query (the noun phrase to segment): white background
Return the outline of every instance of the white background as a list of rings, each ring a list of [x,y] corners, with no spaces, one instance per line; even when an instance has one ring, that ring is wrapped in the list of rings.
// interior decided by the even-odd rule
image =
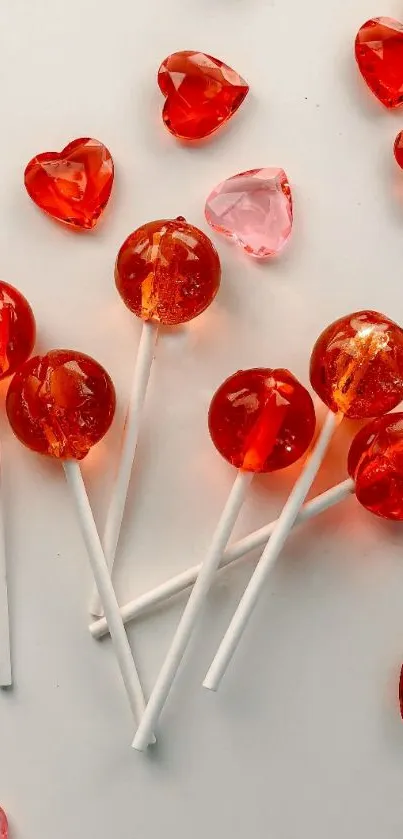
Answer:
[[[116,384],[120,404],[113,431],[83,465],[99,527],[104,521],[140,327],[118,299],[113,280],[114,256],[125,237],[145,220],[181,214],[204,230],[203,203],[212,186],[227,176],[258,166],[283,166],[289,175],[295,202],[295,226],[287,251],[273,264],[257,264],[216,236],[223,266],[222,289],[210,310],[186,328],[174,330],[160,339],[122,537],[116,581],[122,603],[201,559],[235,474],[214,450],[207,433],[206,414],[211,394],[224,378],[242,366],[287,366],[306,384],[312,342],[328,322],[357,308],[375,308],[403,321],[403,174],[395,165],[391,147],[403,117],[383,109],[370,94],[356,69],[352,48],[357,28],[373,14],[403,14],[398,0],[376,7],[367,0],[304,0],[170,0],[141,3],[134,0],[3,0],[0,9],[0,245],[2,278],[19,287],[33,304],[39,327],[38,348],[67,346],[89,352],[108,368]],[[397,680],[403,652],[403,529],[371,518],[353,499],[304,527],[289,540],[218,695],[201,690],[201,679],[251,572],[251,559],[223,575],[213,591],[161,721],[158,748],[145,756],[131,751],[132,722],[109,642],[97,643],[87,633],[87,607],[91,575],[61,468],[22,449],[7,429],[3,411],[4,475],[15,688],[0,695],[0,803],[9,813],[13,839],[187,839],[249,837],[256,839],[401,839],[403,827],[403,728],[397,708]],[[252,91],[229,127],[201,148],[181,147],[164,129],[159,115],[162,103],[155,76],[161,59],[176,49],[201,49],[228,62],[248,80]],[[110,148],[117,168],[113,197],[98,230],[79,236],[52,223],[29,200],[23,186],[23,168],[35,153],[61,147],[80,135],[97,137]],[[147,694],[151,689],[185,601],[183,596],[129,629]],[[236,532],[242,535],[276,516],[300,467],[256,481]],[[314,492],[345,477],[345,452],[353,429],[346,424],[336,439]]]

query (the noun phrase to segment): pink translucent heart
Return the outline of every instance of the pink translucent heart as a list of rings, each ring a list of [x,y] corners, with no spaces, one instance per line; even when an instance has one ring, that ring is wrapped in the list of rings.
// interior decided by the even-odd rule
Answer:
[[[249,254],[258,258],[266,258],[276,256],[282,249],[290,236],[293,220],[291,191],[286,174],[283,169],[273,167],[252,170],[233,176],[219,184],[208,197],[205,208],[206,220],[214,230],[232,239]]]
[[[0,839],[8,839],[8,823],[6,815],[4,811],[0,808]]]

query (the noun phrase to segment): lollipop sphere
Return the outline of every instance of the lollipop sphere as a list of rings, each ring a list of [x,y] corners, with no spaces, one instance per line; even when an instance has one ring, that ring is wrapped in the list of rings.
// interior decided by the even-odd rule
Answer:
[[[348,458],[348,472],[355,482],[355,489],[357,498],[362,505],[373,513],[384,518],[394,520],[403,520],[403,413],[394,413],[379,418],[371,422],[358,432],[351,445]]]
[[[212,243],[204,233],[182,219],[154,221],[144,225],[132,233],[123,244],[118,254],[115,269],[116,286],[126,306],[140,318],[165,325],[173,325],[186,322],[201,314],[213,300],[219,288],[221,273],[219,257]]]
[[[4,282],[0,282],[0,379],[10,376],[29,358],[35,344],[36,330],[34,316],[31,308],[27,301],[19,291],[12,286]]]
[[[316,342],[312,352],[310,366],[311,385],[324,403],[334,412],[340,412],[349,418],[367,418],[382,415],[397,406],[403,397],[403,330],[386,316],[372,311],[360,311],[337,320],[324,330]]]
[[[311,442],[315,428],[315,413],[312,399],[308,392],[288,370],[256,368],[237,372],[223,383],[213,397],[209,412],[209,430],[213,443],[224,458],[239,469],[255,472],[271,472],[287,467],[302,456]]]
[[[111,425],[115,409],[115,393],[113,383],[104,368],[89,356],[71,350],[54,350],[43,356],[37,356],[26,362],[11,381],[6,400],[6,410],[11,427],[19,440],[34,451],[61,459],[82,459],[93,445],[103,437]]]

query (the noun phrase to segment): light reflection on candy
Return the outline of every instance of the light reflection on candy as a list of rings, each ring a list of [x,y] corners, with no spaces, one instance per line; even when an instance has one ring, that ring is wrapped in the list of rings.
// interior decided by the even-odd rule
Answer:
[[[219,288],[221,276],[221,269],[218,255],[212,243],[202,231],[178,217],[177,219],[153,221],[141,226],[128,237],[120,249],[116,260],[115,275],[116,286],[126,306],[144,322],[133,377],[130,397],[126,416],[122,446],[103,537],[103,543],[108,564],[112,570],[117,548],[134,460],[143,408],[160,325],[171,326],[185,323],[201,314],[212,302]],[[103,614],[95,592],[90,601],[90,611],[94,616]]]
[[[154,730],[166,701],[194,628],[200,611],[213,581],[224,551],[244,501],[254,473],[279,469],[294,462],[307,450],[315,429],[315,414],[311,396],[289,371],[280,369],[255,368],[251,370],[239,371],[224,382],[213,397],[209,413],[209,427],[213,442],[224,457],[238,468],[237,475],[172,642],[156,682],[133,742],[135,749],[143,750],[147,747],[150,735]]]
[[[79,465],[79,461],[86,456],[92,446],[101,440],[111,425],[115,409],[115,390],[109,375],[100,364],[88,356],[71,350],[54,350],[43,356],[37,356],[24,364],[12,380],[7,397],[6,408],[11,427],[19,440],[29,448],[41,454],[45,454],[62,462],[68,484],[73,495],[94,578],[102,603],[131,709],[137,723],[143,711],[145,704],[140,682],[124,627]]]

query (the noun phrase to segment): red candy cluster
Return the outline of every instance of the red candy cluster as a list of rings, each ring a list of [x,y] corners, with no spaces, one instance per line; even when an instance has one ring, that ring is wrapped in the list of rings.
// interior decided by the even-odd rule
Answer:
[[[315,413],[312,400],[308,392],[288,370],[256,368],[237,372],[223,383],[213,397],[209,412],[209,431],[214,444],[224,458],[239,469],[255,472],[272,472],[289,466],[302,456],[311,442],[315,428]]]
[[[20,441],[34,451],[62,459],[82,459],[95,444],[105,435],[113,419],[115,407],[115,391],[109,375],[98,363],[88,356],[74,351],[64,350],[54,350],[43,356],[36,356],[25,363],[12,380],[7,396],[6,408],[11,427]]]

